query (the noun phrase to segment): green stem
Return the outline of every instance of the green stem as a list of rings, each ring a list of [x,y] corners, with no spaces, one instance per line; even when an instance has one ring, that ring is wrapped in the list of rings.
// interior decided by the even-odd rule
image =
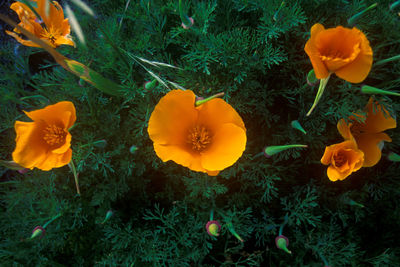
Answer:
[[[81,192],[80,194],[79,182],[78,177],[78,176],[75,166],[73,162],[73,160],[71,160],[69,164],[68,164],[70,168],[73,173],[75,181],[75,182],[77,193],[80,197]]]
[[[309,116],[315,108],[317,105],[325,89],[330,77],[330,73],[329,76],[326,78],[321,79],[320,82],[317,94],[315,98],[314,102],[312,106],[306,115],[307,116]]]
[[[44,227],[42,228],[45,228],[52,222],[58,218],[63,214],[60,213],[58,214],[42,226]]]
[[[365,9],[358,13],[354,15],[349,19],[348,20],[348,24],[351,26],[353,26],[357,20],[367,12],[372,9],[376,7],[377,5],[377,3],[375,3],[371,5]]]
[[[213,221],[214,219],[214,209],[212,208],[210,212],[210,221]]]

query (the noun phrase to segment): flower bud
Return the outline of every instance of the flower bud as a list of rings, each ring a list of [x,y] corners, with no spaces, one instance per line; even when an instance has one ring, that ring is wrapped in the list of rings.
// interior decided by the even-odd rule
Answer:
[[[310,70],[307,76],[307,84],[311,86],[315,86],[317,83],[318,85],[319,79],[317,79],[313,68],[311,71]]]
[[[295,120],[294,119],[291,123],[291,126],[295,129],[299,130],[300,131],[304,134],[308,134],[307,133],[304,129],[300,124],[299,121]]]
[[[194,25],[194,19],[192,17],[188,17],[187,20],[187,22],[190,22],[187,24],[186,25],[183,21],[181,25],[184,29],[188,29]]]
[[[40,239],[44,236],[46,231],[45,230],[42,226],[38,226],[33,229],[32,234],[30,238],[31,239],[35,239],[33,238],[39,237]]]
[[[149,91],[153,89],[154,89],[157,84],[157,80],[155,79],[151,81],[146,81],[144,84],[144,89],[145,91]]]
[[[205,227],[206,227],[207,233],[211,236],[218,237],[219,235],[219,231],[221,230],[221,226],[219,222],[214,220],[210,221],[208,221]]]
[[[389,90],[384,90],[380,89],[370,86],[365,85],[361,87],[361,92],[365,94],[378,94],[387,95],[400,96],[400,93],[388,91]]]
[[[268,158],[272,156],[273,155],[288,149],[293,148],[304,148],[308,147],[307,145],[295,144],[291,145],[273,146],[269,146],[265,147],[263,151],[265,156]]]
[[[288,250],[289,241],[288,238],[283,235],[280,235],[275,238],[275,243],[278,249],[280,249],[284,251],[289,254],[293,253],[292,252]]]
[[[240,242],[244,242],[244,241],[235,230],[235,228],[234,228],[232,223],[228,223],[227,225],[228,229]]]
[[[105,218],[101,224],[103,224],[110,219],[113,215],[113,211],[112,210],[108,210],[106,214]]]
[[[195,103],[195,105],[196,107],[201,105],[202,104],[203,104],[215,98],[222,97],[224,94],[224,92],[219,92],[221,93],[218,93],[205,99],[202,97],[200,97],[196,96]]]
[[[138,147],[134,145],[132,145],[129,150],[131,154],[135,154],[135,153],[138,149]]]
[[[388,155],[388,159],[391,161],[396,162],[400,162],[400,155],[397,154],[393,152],[390,152]]]

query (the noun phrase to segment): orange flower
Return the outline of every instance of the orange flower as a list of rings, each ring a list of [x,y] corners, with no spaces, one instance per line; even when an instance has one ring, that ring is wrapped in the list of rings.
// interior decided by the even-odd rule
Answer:
[[[383,141],[391,142],[391,138],[387,134],[382,131],[396,127],[396,120],[390,116],[387,110],[376,102],[374,104],[373,98],[371,97],[366,107],[366,117],[356,114],[354,115],[361,119],[365,119],[364,122],[359,122],[353,117],[349,117],[349,123],[346,123],[344,119],[342,119],[338,122],[337,127],[339,132],[345,140],[355,139],[359,149],[364,152],[365,158],[363,167],[371,167],[378,163],[381,157],[381,152],[380,143]]]
[[[74,123],[76,119],[75,107],[73,103],[68,101],[64,101],[45,107],[45,108],[29,112],[23,112],[34,121],[32,122],[15,121],[16,139],[16,147],[12,155],[13,160],[20,165],[26,168],[32,169],[35,167],[44,170],[48,170],[66,165],[71,161],[72,154],[72,150],[70,149],[71,135],[68,130]]]
[[[326,147],[323,157],[321,159],[321,163],[325,165],[330,165],[327,170],[327,175],[331,181],[343,180],[347,177],[353,172],[357,171],[362,167],[364,160],[364,155],[363,151],[359,150],[355,141],[353,140],[347,140],[343,142]]]
[[[15,2],[9,7],[16,12],[21,22],[18,25],[30,32],[53,47],[57,47],[63,44],[75,46],[75,44],[72,40],[69,34],[70,32],[70,27],[68,19],[64,19],[64,15],[62,7],[54,0],[52,4],[48,3],[49,7],[49,16],[46,16],[46,2],[50,0],[32,0],[37,3],[37,8],[34,8],[36,12],[40,15],[43,21],[40,21],[28,6],[20,2]],[[6,33],[14,37],[17,41],[26,46],[37,47],[41,47],[30,40],[24,40],[17,34],[21,33],[15,27],[14,32],[6,31]]]
[[[216,175],[222,170],[234,164],[242,154],[245,148],[246,142],[246,128],[241,118],[235,110],[223,100],[218,98],[213,99],[195,108],[195,94],[190,90],[172,90],[163,97],[156,106],[149,120],[148,129],[149,136],[153,142],[155,151],[159,158],[165,162],[171,160],[194,171],[205,172],[211,175]]]
[[[305,46],[305,51],[310,58],[316,77],[319,79],[327,78],[332,73],[349,82],[354,83],[360,83],[366,78],[371,69],[373,58],[373,52],[366,37],[361,31],[354,27],[351,29],[340,26],[335,28],[325,29],[323,25],[317,23],[311,27],[311,36]]]

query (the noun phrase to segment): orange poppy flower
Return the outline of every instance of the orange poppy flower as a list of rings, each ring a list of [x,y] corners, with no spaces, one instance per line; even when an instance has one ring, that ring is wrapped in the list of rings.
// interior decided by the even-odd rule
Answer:
[[[382,131],[396,127],[396,120],[390,116],[387,110],[376,102],[374,104],[373,98],[371,97],[366,107],[366,114],[364,122],[359,122],[353,117],[349,117],[349,123],[346,123],[344,119],[342,119],[338,122],[337,127],[340,134],[347,140],[354,139],[358,146],[358,148],[364,152],[365,158],[363,167],[371,167],[378,163],[381,157],[381,150],[380,145],[382,141],[386,141],[391,142],[391,138],[387,134]],[[362,119],[364,116],[357,114],[354,115]]]
[[[364,155],[363,151],[359,150],[355,141],[353,140],[347,140],[343,142],[326,147],[323,157],[321,159],[321,163],[325,165],[330,165],[327,170],[328,178],[332,181],[343,180],[347,177],[352,173],[358,170],[362,167],[364,160]]]
[[[373,60],[373,52],[365,35],[358,29],[354,27],[351,29],[340,26],[335,28],[325,29],[323,25],[317,23],[311,27],[311,36],[304,48],[312,63],[316,77],[319,79],[327,78],[331,73],[335,73],[339,77],[351,83],[360,83],[366,78],[371,69]]]
[[[30,32],[53,47],[57,47],[63,44],[75,46],[75,44],[70,35],[70,27],[68,19],[64,19],[64,15],[62,7],[54,0],[52,4],[48,3],[49,7],[49,16],[46,16],[46,2],[50,0],[32,0],[37,3],[37,8],[34,7],[35,11],[40,15],[43,21],[40,21],[28,6],[20,2],[15,2],[9,7],[16,12],[21,22],[18,25]],[[37,47],[41,47],[30,40],[24,40],[19,36],[20,32],[15,27],[14,32],[6,31],[6,33],[14,37],[17,41],[26,46]]]
[[[15,121],[16,139],[16,147],[12,154],[13,160],[18,164],[26,168],[32,169],[35,167],[42,170],[48,170],[66,165],[71,161],[72,151],[70,148],[71,138],[71,134],[67,131],[74,123],[76,119],[76,114],[74,104],[68,101],[64,101],[45,107],[46,108],[24,113],[34,122]]]
[[[196,95],[190,90],[172,90],[163,97],[156,106],[149,120],[148,129],[149,136],[153,142],[154,149],[159,158],[165,162],[171,160],[194,171],[205,172],[212,176],[216,175],[222,170],[234,164],[242,154],[246,145],[246,128],[241,118],[235,110],[223,100],[218,98],[213,99],[199,106],[195,107]]]

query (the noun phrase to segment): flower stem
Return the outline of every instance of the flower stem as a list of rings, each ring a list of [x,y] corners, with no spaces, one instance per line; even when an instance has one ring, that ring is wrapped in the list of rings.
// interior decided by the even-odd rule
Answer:
[[[325,89],[330,77],[330,75],[326,78],[324,78],[320,80],[320,82],[317,94],[315,98],[314,102],[312,106],[306,115],[307,116],[309,116],[315,108],[317,105]]]
[[[52,222],[58,218],[63,214],[60,213],[58,214],[54,217],[48,221],[48,222],[43,225],[43,228],[45,228]]]
[[[81,192],[80,194],[80,191],[79,184],[78,175],[74,164],[72,160],[71,160],[69,164],[68,165],[73,173],[75,181],[75,182],[77,193],[80,197]]]
[[[367,12],[372,9],[376,7],[377,5],[377,3],[375,3],[371,5],[365,9],[358,13],[354,15],[350,18],[348,20],[348,24],[351,26],[353,26],[357,20]]]
[[[203,104],[215,98],[222,97],[224,94],[224,92],[219,92],[221,93],[218,93],[205,99],[201,99],[196,101],[195,104],[196,107],[201,105],[202,104]]]

